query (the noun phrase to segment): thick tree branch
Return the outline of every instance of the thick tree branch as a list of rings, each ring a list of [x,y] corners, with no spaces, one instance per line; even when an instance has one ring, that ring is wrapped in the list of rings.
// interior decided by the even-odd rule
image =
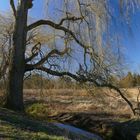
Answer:
[[[40,20],[28,26],[27,29],[29,31],[39,26],[43,25],[47,25],[52,27],[58,30],[64,31],[65,32],[71,35],[76,42],[82,47],[85,49],[86,48],[90,48],[90,46],[88,46],[82,43],[75,35],[72,31],[67,28],[63,26],[61,26],[61,23],[63,23],[63,19],[59,24],[57,24],[49,20]]]
[[[68,17],[62,18],[58,25],[62,25],[65,21],[74,21],[72,22],[76,21],[81,20],[84,18],[82,17],[76,17],[72,16],[74,17]]]
[[[82,79],[78,76],[69,72],[61,72],[52,70],[48,68],[42,66],[38,67],[34,67],[33,65],[27,64],[26,67],[26,71],[30,71],[36,69],[36,70],[40,70],[48,73],[49,74],[53,75],[54,76],[61,76],[59,77],[64,76],[68,76],[76,80],[77,81],[82,81]]]
[[[27,63],[33,59],[37,56],[39,52],[41,47],[41,43],[39,42],[33,46],[31,51],[32,53],[32,55],[24,61],[26,62]]]
[[[28,58],[24,61],[27,63],[33,60],[38,54],[39,53],[34,53],[36,54],[33,54]]]
[[[34,68],[42,65],[48,60],[51,56],[56,55],[62,56],[68,52],[68,48],[66,48],[62,51],[60,51],[56,49],[54,49],[44,56],[40,61],[33,65]]]
[[[10,0],[10,4],[13,11],[14,17],[16,17],[16,10],[14,2],[14,0]]]
[[[45,67],[38,67],[37,69],[48,73],[49,74],[56,76],[60,76],[60,77],[64,76],[68,76],[76,80],[77,81],[81,81],[80,77],[77,76],[69,72],[61,72],[52,70]]]

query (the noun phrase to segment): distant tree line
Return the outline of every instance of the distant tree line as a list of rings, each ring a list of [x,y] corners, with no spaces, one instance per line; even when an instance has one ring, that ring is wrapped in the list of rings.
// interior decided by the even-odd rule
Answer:
[[[80,89],[85,87],[80,83],[73,80],[72,78],[64,76],[57,78],[51,78],[43,76],[37,73],[32,75],[26,79],[24,81],[24,88],[27,89],[42,89],[40,88],[47,89]],[[109,82],[113,84],[114,85],[116,85],[121,88],[131,88],[135,87],[140,86],[140,75],[134,73],[128,72],[127,75],[126,75],[119,79],[114,76],[110,77]],[[0,83],[0,89],[5,89],[5,83],[6,81],[1,80]]]
[[[33,75],[29,78],[24,81],[24,88],[27,89],[42,89],[40,88],[47,89],[65,89],[72,88],[76,88],[80,87],[78,86],[78,82],[77,82],[73,80],[71,79],[73,78],[62,76],[64,77],[54,78],[55,77],[51,78],[46,77],[39,75],[41,74],[35,74]]]
[[[119,84],[120,87],[127,88],[135,87],[140,86],[140,75],[139,74],[135,74],[134,72],[134,74],[130,72],[128,72],[126,76],[120,79]]]
[[[69,77],[65,77],[65,76],[57,78],[53,78],[51,79],[42,77],[38,74],[34,74],[36,75],[32,75],[28,80],[25,80],[24,84],[24,88],[39,88],[43,87],[41,88],[51,89],[55,88],[57,89],[64,88],[62,89],[67,88],[72,88],[77,89],[81,88],[81,84],[80,84],[77,82],[73,80]],[[110,82],[114,85],[116,85],[122,88],[130,88],[140,86],[140,75],[138,74],[133,73],[135,74],[131,73],[133,72],[128,72],[127,75],[126,75],[119,79],[114,76],[110,77],[109,82]]]

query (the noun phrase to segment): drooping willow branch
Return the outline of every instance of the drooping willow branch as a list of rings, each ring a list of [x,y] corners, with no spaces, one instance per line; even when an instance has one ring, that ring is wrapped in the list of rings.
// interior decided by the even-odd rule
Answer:
[[[62,24],[57,24],[49,20],[40,20],[28,26],[27,29],[29,31],[39,26],[43,25],[47,25],[53,27],[55,29],[63,31],[71,35],[76,42],[82,47],[84,48],[88,48],[91,47],[84,44],[80,41],[79,40],[72,31],[63,26],[60,25]]]
[[[28,26],[27,27],[27,31],[29,31],[42,25],[46,25],[58,30],[65,31],[63,32],[67,33],[72,36],[72,37],[76,42],[76,43],[84,49],[86,49],[88,54],[92,56],[97,63],[100,63],[100,57],[95,53],[93,48],[92,47],[87,45],[83,43],[78,39],[73,31],[69,29],[64,26],[60,25],[62,24],[64,20],[66,20],[65,18],[61,20],[59,24],[58,22],[58,24],[53,22],[54,21],[46,20],[40,20],[33,23]],[[81,19],[79,18],[69,18],[73,20],[73,21],[76,20]]]

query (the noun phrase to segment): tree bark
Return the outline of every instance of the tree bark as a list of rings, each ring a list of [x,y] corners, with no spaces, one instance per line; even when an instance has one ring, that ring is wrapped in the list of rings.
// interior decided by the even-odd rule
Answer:
[[[9,70],[7,89],[7,97],[5,106],[10,109],[20,111],[24,110],[23,97],[23,81],[25,69],[25,52],[26,46],[27,28],[27,18],[28,12],[27,1],[29,0],[19,0],[16,16],[14,29],[13,40],[13,50],[12,50],[10,63]]]

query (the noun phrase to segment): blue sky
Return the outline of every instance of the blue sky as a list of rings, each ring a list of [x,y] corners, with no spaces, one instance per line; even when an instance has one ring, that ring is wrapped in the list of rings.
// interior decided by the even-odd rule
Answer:
[[[140,11],[137,11],[135,15],[133,16],[132,25],[132,34],[130,34],[124,33],[122,40],[122,45],[126,48],[124,49],[125,53],[124,53],[127,59],[128,64],[129,62],[129,67],[133,72],[137,72],[140,73],[140,29],[139,25],[140,21]],[[43,7],[43,0],[34,0],[34,7],[29,11],[29,15],[34,18],[40,18],[40,19],[45,15]],[[0,7],[0,12],[8,11],[10,8],[9,4],[9,0],[1,0]]]

